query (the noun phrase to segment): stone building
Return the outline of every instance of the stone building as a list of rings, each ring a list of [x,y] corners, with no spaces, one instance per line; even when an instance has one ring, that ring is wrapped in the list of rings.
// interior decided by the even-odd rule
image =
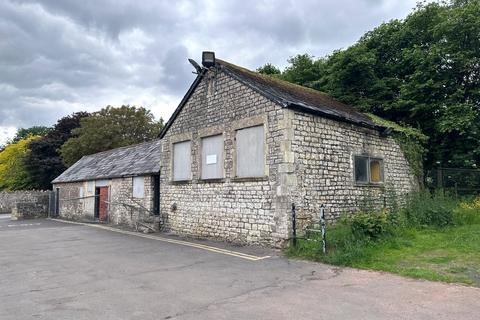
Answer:
[[[319,220],[319,206],[325,206],[328,219],[334,219],[342,213],[356,210],[367,197],[381,205],[384,187],[388,185],[399,196],[416,188],[416,180],[400,147],[385,128],[376,124],[366,115],[320,92],[256,73],[215,58],[213,53],[206,52],[201,66],[191,61],[197,71],[197,77],[160,134],[160,142],[118,149],[86,157],[81,160],[54,181],[60,196],[59,212],[61,216],[69,218],[100,218],[101,204],[95,205],[94,200],[61,200],[95,196],[102,199],[102,187],[108,186],[108,222],[132,224],[135,219],[128,206],[117,206],[117,203],[138,203],[133,194],[136,176],[144,176],[142,205],[150,209],[153,220],[163,230],[182,235],[213,238],[240,243],[254,243],[275,246],[283,246],[291,235],[291,208],[294,203],[298,214],[306,223]],[[159,209],[155,204],[160,197]]]
[[[222,239],[242,243],[259,243],[281,247],[291,235],[291,207],[295,204],[298,215],[308,221],[318,221],[320,205],[325,205],[328,218],[333,219],[344,212],[355,210],[367,196],[380,203],[384,185],[389,185],[399,195],[409,192],[416,186],[416,181],[398,144],[389,136],[387,129],[374,123],[369,117],[342,103],[320,92],[256,73],[215,58],[212,53],[204,53],[203,67],[193,62],[199,74],[162,132],[161,173],[161,221],[164,229],[181,234]]]
[[[58,177],[52,183],[57,200],[56,209],[57,213],[60,217],[73,220],[88,221],[97,221],[139,228],[158,229],[159,201],[160,140],[119,148],[86,156],[82,158]]]

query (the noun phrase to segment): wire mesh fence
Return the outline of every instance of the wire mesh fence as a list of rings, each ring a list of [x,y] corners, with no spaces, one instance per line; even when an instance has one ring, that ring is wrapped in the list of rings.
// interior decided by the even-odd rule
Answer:
[[[426,172],[425,179],[425,185],[432,190],[442,190],[458,196],[471,195],[480,195],[480,169],[458,168],[436,168]]]

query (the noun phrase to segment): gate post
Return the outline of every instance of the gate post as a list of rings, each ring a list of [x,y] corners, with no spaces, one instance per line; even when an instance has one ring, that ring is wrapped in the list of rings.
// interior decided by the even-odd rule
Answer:
[[[297,243],[296,228],[296,210],[295,205],[296,204],[292,203],[292,231],[293,241],[293,245],[295,248]]]
[[[321,227],[322,237],[322,248],[323,254],[326,254],[326,248],[327,244],[326,239],[326,226],[325,211],[324,204],[322,204],[320,208]]]

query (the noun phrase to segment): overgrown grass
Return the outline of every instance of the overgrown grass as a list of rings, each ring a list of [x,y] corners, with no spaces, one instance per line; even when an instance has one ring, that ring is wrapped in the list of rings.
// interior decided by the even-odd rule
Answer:
[[[439,194],[433,195],[424,193],[411,196],[404,209],[363,212],[343,218],[336,224],[327,228],[327,242],[328,252],[325,256],[321,251],[321,243],[307,240],[298,240],[296,247],[291,246],[287,251],[287,255],[304,258],[336,265],[391,272],[410,277],[439,281],[463,283],[480,287],[480,200],[460,201]]]

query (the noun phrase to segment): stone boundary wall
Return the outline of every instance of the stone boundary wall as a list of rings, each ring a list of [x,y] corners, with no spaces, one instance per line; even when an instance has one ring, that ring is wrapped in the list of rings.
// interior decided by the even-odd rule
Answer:
[[[49,200],[48,196],[39,198],[40,202],[16,202],[12,210],[11,219],[12,220],[29,219],[44,218],[48,216],[48,208]]]
[[[1,192],[0,193],[0,214],[10,214],[14,208],[17,203],[41,203],[43,204],[46,200],[47,208],[48,210],[48,203],[49,195],[51,191],[28,190],[26,191]]]

